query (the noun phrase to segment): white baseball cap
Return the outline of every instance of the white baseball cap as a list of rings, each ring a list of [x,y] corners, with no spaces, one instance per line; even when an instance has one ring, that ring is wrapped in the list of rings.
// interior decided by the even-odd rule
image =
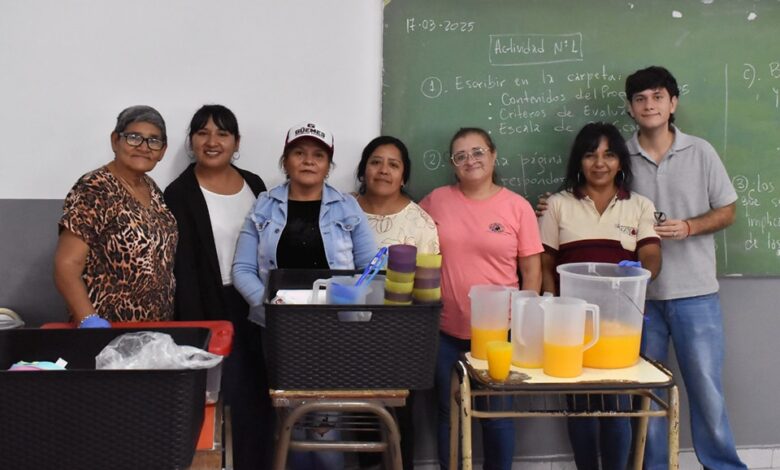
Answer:
[[[329,150],[332,156],[334,148],[334,141],[332,133],[315,123],[306,122],[295,126],[289,129],[285,142],[285,148],[296,140],[304,137],[313,138],[323,143]]]

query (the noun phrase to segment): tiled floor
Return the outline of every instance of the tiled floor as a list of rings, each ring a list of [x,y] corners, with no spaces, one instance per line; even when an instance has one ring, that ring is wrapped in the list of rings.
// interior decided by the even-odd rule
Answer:
[[[780,470],[780,445],[776,446],[771,446],[737,449],[740,457],[750,470]],[[529,460],[516,460],[513,465],[513,470],[576,470],[574,463],[563,456],[557,456],[552,460],[543,460],[539,459]],[[680,470],[703,470],[699,463],[692,449],[683,449],[680,454]],[[439,470],[437,463],[426,463],[415,466],[415,470]],[[475,463],[474,470],[481,470],[481,464]]]

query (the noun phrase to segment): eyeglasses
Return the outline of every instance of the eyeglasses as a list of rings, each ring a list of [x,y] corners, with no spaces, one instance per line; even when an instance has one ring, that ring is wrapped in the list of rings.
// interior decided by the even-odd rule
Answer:
[[[162,149],[165,145],[165,141],[154,137],[149,137],[145,138],[139,134],[133,133],[118,133],[121,137],[125,138],[127,144],[133,147],[138,147],[142,145],[145,141],[149,149],[157,151]]]
[[[468,158],[471,157],[476,161],[481,161],[486,155],[488,150],[482,147],[475,147],[468,151],[460,151],[452,155],[451,160],[455,166],[460,166],[467,162]]]
[[[660,211],[656,211],[655,213],[654,211],[654,217],[656,224],[660,224],[664,222],[666,222],[667,218],[666,214],[664,212]]]

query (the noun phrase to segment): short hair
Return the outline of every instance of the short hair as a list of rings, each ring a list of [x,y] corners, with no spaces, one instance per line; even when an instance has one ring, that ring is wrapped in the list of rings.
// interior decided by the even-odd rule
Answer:
[[[401,156],[403,167],[403,175],[402,180],[405,185],[411,175],[411,163],[408,150],[405,144],[398,138],[391,136],[379,136],[370,141],[363,150],[357,170],[357,177],[360,182],[359,190],[359,194],[365,194],[366,190],[366,185],[363,179],[365,175],[367,164],[369,159],[378,147],[385,145],[391,145],[397,148]]]
[[[626,99],[631,103],[633,95],[649,89],[665,88],[671,97],[679,97],[680,94],[678,84],[675,78],[668,69],[660,66],[651,66],[644,69],[638,70],[627,77],[625,85]],[[672,113],[669,119],[670,124],[674,122],[674,114]]]
[[[114,132],[118,134],[122,132],[131,124],[137,122],[145,122],[154,125],[160,129],[162,140],[167,142],[167,135],[165,122],[161,114],[155,109],[149,106],[143,105],[137,105],[126,108],[118,114]]]
[[[611,124],[602,122],[588,123],[578,132],[572,145],[567,165],[566,175],[561,188],[573,194],[578,198],[585,197],[581,190],[585,184],[585,180],[580,175],[583,159],[586,153],[596,151],[601,141],[602,137],[607,139],[608,148],[618,156],[623,175],[615,175],[615,182],[618,187],[627,192],[631,190],[632,175],[630,154],[624,139],[617,128]]]
[[[240,138],[239,127],[235,114],[225,106],[217,104],[211,104],[209,105],[204,105],[195,112],[190,122],[188,134],[188,139],[191,143],[192,136],[198,131],[203,129],[207,124],[210,117],[216,126],[221,130],[226,131],[234,136],[238,141]]]
[[[450,152],[452,152],[452,148],[455,141],[467,135],[472,134],[476,134],[482,136],[487,143],[490,150],[495,151],[496,147],[489,133],[482,128],[472,127],[463,127],[458,130],[453,136],[450,141]]]
[[[456,140],[471,134],[480,135],[488,145],[488,147],[491,152],[495,152],[496,147],[489,133],[482,128],[474,127],[462,127],[454,134],[450,141],[450,155],[452,152],[452,148]],[[492,178],[493,184],[500,184],[500,178],[494,165]],[[459,181],[456,173],[455,175],[455,180]]]

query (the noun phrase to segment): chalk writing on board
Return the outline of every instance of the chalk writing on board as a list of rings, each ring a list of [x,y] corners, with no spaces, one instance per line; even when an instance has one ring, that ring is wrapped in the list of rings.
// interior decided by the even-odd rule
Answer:
[[[443,164],[441,152],[433,149],[429,149],[423,153],[423,163],[426,169],[431,171],[436,170],[444,166]]]
[[[443,86],[441,81],[438,77],[433,76],[427,77],[422,81],[420,89],[422,94],[427,98],[431,99],[439,97],[442,94]]]
[[[487,108],[487,119],[495,123],[494,131],[503,136],[541,134],[548,131],[559,134],[574,134],[579,128],[578,123],[583,117],[588,121],[602,121],[611,122],[620,128],[622,132],[629,133],[635,131],[635,124],[630,119],[625,108],[625,94],[622,88],[623,74],[612,71],[604,64],[562,73],[532,69],[524,69],[516,73],[458,74],[453,77],[430,76],[423,79],[420,88],[421,95],[429,99],[444,98],[446,93],[465,94],[480,93]]]
[[[531,65],[583,61],[582,37],[581,33],[568,34],[496,34],[490,35],[489,63],[494,66],[510,66]]]
[[[774,182],[765,178],[758,172],[754,175],[739,174],[732,177],[732,182],[739,196],[738,204],[747,224],[747,234],[743,242],[745,251],[768,249],[777,252],[780,248],[780,214],[776,211],[780,206],[780,196],[775,196],[777,189]],[[766,195],[771,197],[767,200]]]
[[[406,19],[406,33],[443,31],[448,32],[455,32],[468,33],[473,32],[476,26],[476,21],[438,20],[429,18],[421,19],[411,17]]]
[[[757,70],[755,65],[748,63],[743,64],[744,67],[742,77],[746,82],[747,88],[751,88],[755,83],[756,79],[761,80],[761,72],[766,72],[766,77],[774,79],[780,79],[780,62],[772,62],[767,64],[765,70]]]
[[[749,23],[750,8],[735,8],[727,2],[697,1],[680,8],[677,0],[631,0],[622,8],[562,0],[538,2],[459,0],[392,0],[385,10],[385,66],[383,96],[383,130],[403,136],[420,170],[414,172],[407,189],[415,197],[422,197],[435,187],[453,182],[448,143],[453,131],[460,126],[482,126],[493,138],[501,162],[497,167],[498,182],[534,202],[541,193],[560,189],[573,137],[587,122],[601,121],[613,124],[628,138],[638,127],[629,115],[624,92],[626,77],[638,68],[653,64],[666,66],[677,76],[682,106],[678,106],[675,123],[683,132],[704,138],[716,148],[738,191],[736,223],[716,235],[718,273],[732,275],[780,275],[780,80],[780,58],[775,25],[780,21],[780,4],[764,5],[759,17]],[[674,8],[685,15],[673,21]]]
[[[773,108],[780,109],[780,62],[768,62],[770,63],[756,65],[752,63],[744,63],[741,78],[748,91],[754,92],[755,101],[768,101]]]

